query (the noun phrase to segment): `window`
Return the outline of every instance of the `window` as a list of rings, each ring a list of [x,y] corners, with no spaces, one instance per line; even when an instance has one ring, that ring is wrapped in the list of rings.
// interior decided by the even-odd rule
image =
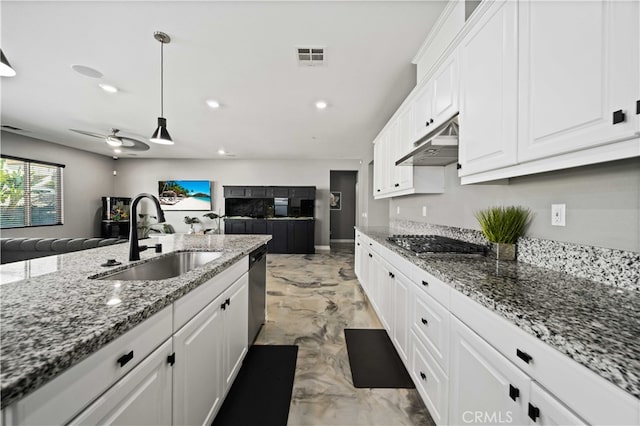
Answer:
[[[63,165],[47,163],[2,155],[0,159],[0,225],[2,229],[63,224],[63,204],[62,199]]]

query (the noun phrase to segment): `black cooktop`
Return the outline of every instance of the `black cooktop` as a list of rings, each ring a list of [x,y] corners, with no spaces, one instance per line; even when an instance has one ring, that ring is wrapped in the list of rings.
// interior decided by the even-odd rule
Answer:
[[[394,235],[387,238],[387,240],[401,247],[418,254],[449,253],[472,254],[479,254],[486,255],[487,247],[480,245],[450,238],[436,235]]]

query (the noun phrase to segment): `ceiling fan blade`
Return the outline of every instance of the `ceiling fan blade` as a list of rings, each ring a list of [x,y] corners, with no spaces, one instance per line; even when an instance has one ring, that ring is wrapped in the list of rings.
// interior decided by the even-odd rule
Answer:
[[[122,136],[117,136],[118,139],[122,140],[123,143],[122,148],[124,149],[138,151],[145,151],[150,149],[149,145],[139,140],[133,138]]]
[[[90,132],[85,131],[81,130],[73,129],[68,129],[71,131],[88,136],[104,139],[106,136],[106,135]]]

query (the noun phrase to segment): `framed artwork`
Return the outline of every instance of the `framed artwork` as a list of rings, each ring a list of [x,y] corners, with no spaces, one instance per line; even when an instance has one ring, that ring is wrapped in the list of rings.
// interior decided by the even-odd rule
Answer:
[[[341,196],[341,192],[335,191],[331,191],[330,194],[330,210],[341,210],[341,203],[342,199]]]
[[[158,191],[160,203],[164,211],[193,211],[204,210],[208,211],[212,210],[212,205],[211,182],[202,180],[169,180],[158,182]]]

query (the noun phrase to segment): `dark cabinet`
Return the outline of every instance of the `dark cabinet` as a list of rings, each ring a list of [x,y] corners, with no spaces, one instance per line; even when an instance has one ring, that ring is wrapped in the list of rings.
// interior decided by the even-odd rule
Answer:
[[[271,235],[272,239],[268,243],[268,249],[270,253],[307,254],[314,253],[314,236],[315,220],[289,220],[285,219],[277,220],[247,219],[225,219],[225,234],[250,234]]]
[[[289,188],[287,187],[272,187],[273,195],[271,195],[275,198],[288,198],[289,196]]]
[[[315,199],[315,187],[290,187],[289,190],[289,198],[310,199]]]
[[[315,199],[315,187],[300,187],[260,186],[223,186],[223,193],[225,198],[287,198],[310,199]]]
[[[128,221],[102,221],[101,232],[101,238],[123,238],[128,239],[129,235],[130,226]]]
[[[245,189],[245,197],[254,198],[266,198],[268,197],[267,192],[267,187],[251,187]]]
[[[274,253],[293,253],[289,250],[288,243],[288,221],[268,221],[267,224],[267,234],[271,235],[273,239],[268,242],[268,248],[269,252]]]
[[[247,195],[246,194],[247,187],[233,186],[224,186],[224,188],[223,193],[225,198],[243,198]]]

